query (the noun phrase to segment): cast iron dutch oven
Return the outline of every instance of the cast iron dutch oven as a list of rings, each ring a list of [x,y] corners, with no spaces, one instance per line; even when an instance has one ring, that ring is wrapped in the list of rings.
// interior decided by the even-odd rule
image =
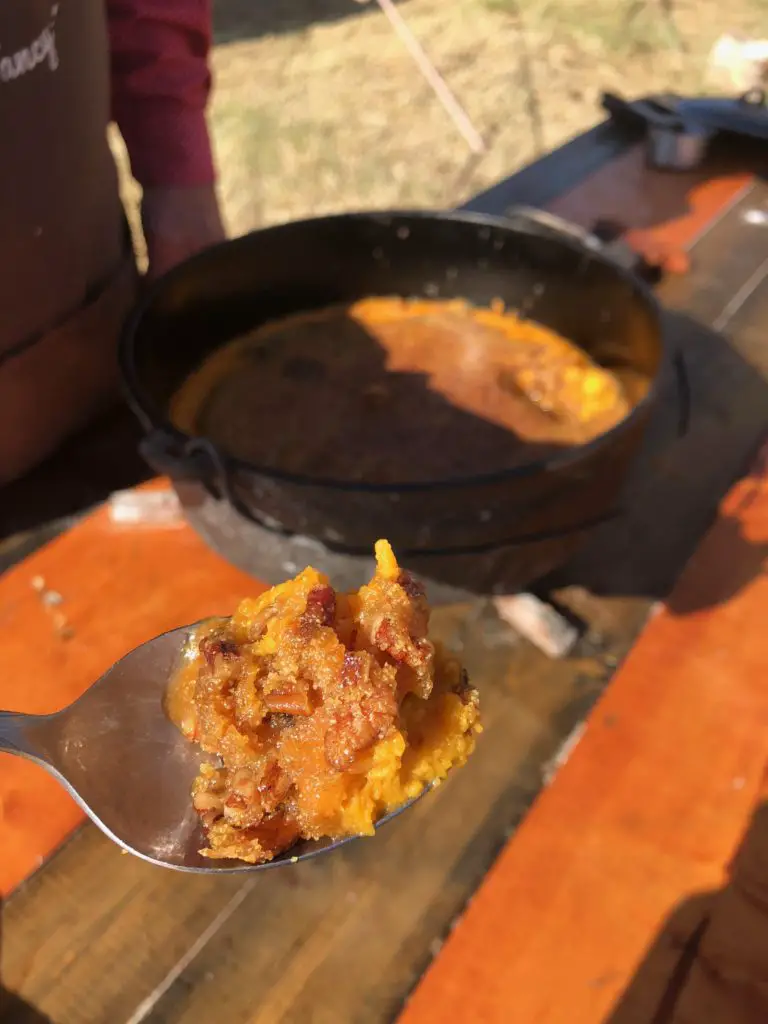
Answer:
[[[368,575],[373,541],[388,537],[402,561],[436,585],[440,598],[457,590],[485,593],[515,590],[567,560],[593,526],[611,515],[651,412],[667,354],[656,299],[638,276],[605,253],[595,239],[548,215],[520,208],[501,219],[458,212],[356,213],[305,220],[257,231],[204,252],[169,273],[146,294],[127,325],[121,348],[122,371],[131,405],[146,431],[142,452],[154,469],[171,477],[193,525],[229,560],[273,583],[307,562],[332,573],[339,585],[356,586]],[[578,344],[603,366],[641,373],[651,384],[622,422],[590,443],[508,471],[398,485],[303,477],[230,458],[208,439],[188,437],[170,425],[167,412],[171,395],[212,350],[263,322],[286,315],[376,295],[464,299],[483,307],[498,299]]]

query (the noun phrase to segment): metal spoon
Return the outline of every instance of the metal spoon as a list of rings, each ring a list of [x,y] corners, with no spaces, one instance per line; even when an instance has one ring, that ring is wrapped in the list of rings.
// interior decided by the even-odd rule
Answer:
[[[186,626],[158,636],[128,653],[70,706],[48,716],[0,712],[0,751],[23,756],[43,766],[61,782],[91,818],[112,839],[127,851],[159,866],[199,873],[251,871],[294,863],[334,850],[357,837],[302,841],[268,863],[253,865],[238,861],[206,859],[198,853],[205,840],[191,802],[191,788],[203,755],[197,747],[187,741],[167,716],[162,703],[172,673],[177,668],[194,626]],[[412,801],[381,819],[377,828],[412,805]]]

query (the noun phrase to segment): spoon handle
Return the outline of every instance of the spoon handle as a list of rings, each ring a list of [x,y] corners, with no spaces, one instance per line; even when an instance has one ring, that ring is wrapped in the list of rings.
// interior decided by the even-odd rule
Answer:
[[[12,712],[0,711],[0,752],[6,752],[21,755],[27,755],[31,754],[30,748],[25,735],[24,726],[28,721],[29,716]]]

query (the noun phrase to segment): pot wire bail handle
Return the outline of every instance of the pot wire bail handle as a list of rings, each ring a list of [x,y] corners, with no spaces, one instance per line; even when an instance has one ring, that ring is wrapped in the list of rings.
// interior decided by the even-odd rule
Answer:
[[[287,537],[293,535],[275,520],[269,521],[254,514],[237,495],[231,483],[229,471],[224,456],[210,439],[202,437],[193,437],[180,441],[163,430],[157,430],[143,439],[139,445],[140,452],[149,465],[159,473],[181,480],[194,480],[219,493],[239,515],[274,533]]]
[[[242,517],[256,523],[263,528],[284,537],[291,537],[294,533],[275,520],[268,521],[248,508],[236,493],[232,485],[228,468],[224,457],[217,446],[210,439],[203,437],[189,439],[185,445],[185,451],[189,456],[203,455],[214,469],[213,477],[207,482],[218,486],[222,495],[234,510]]]

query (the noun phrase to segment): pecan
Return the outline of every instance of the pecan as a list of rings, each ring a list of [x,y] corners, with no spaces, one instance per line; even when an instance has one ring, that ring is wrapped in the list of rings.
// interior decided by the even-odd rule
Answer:
[[[257,784],[252,772],[247,769],[239,769],[232,777],[230,785],[231,794],[236,795],[244,801],[252,801],[257,796]]]
[[[398,640],[394,624],[390,619],[383,618],[376,628],[373,635],[373,640],[376,646],[383,651],[389,654],[396,660],[404,660],[404,653],[402,650],[402,643],[398,643]]]
[[[312,714],[312,706],[307,688],[281,691],[273,690],[264,694],[263,701],[268,713],[275,714],[295,715],[307,717]]]
[[[400,664],[406,664],[416,670],[422,669],[428,665],[433,653],[434,648],[430,641],[423,638],[414,638],[404,627],[398,631],[396,624],[388,618],[383,618],[373,632],[373,643],[394,661]]]
[[[207,834],[212,827],[222,818],[222,812],[216,811],[203,811],[198,812],[200,821],[203,831]]]
[[[370,664],[370,658],[364,653],[353,652],[347,651],[344,656],[341,672],[341,684],[345,687],[359,687],[365,685],[369,677],[371,665]]]
[[[397,578],[397,582],[407,595],[407,596],[413,600],[423,599],[426,595],[426,591],[422,583],[414,578],[408,571],[402,570]]]
[[[381,738],[389,731],[397,712],[397,699],[394,690],[384,682],[373,687],[371,691],[363,697],[358,706],[341,715],[327,731],[324,743],[326,759],[330,765],[338,770],[344,770],[354,763],[361,754],[369,750],[377,740]]]
[[[273,813],[281,805],[288,795],[292,784],[289,776],[276,761],[271,761],[266,768],[259,787],[262,804],[266,813]]]
[[[217,655],[227,661],[235,660],[239,655],[239,650],[236,644],[223,638],[210,635],[203,638],[198,645],[198,649],[205,659],[207,664],[212,668]]]
[[[360,701],[360,709],[367,720],[374,728],[378,737],[383,736],[389,729],[397,713],[398,707],[396,691],[385,683],[381,683]]]
[[[210,791],[202,790],[194,794],[193,799],[193,807],[199,812],[208,812],[213,811],[221,813],[223,809],[223,799],[220,795]]]
[[[311,589],[308,595],[305,610],[302,616],[302,624],[313,627],[328,627],[334,625],[336,614],[336,596],[332,587],[328,585],[317,585]]]
[[[325,755],[329,765],[339,771],[349,768],[361,754],[373,745],[378,737],[376,728],[371,721],[350,711],[327,730],[324,743]]]
[[[224,820],[229,824],[238,828],[244,828],[258,825],[264,817],[264,809],[257,794],[253,800],[247,800],[239,794],[233,793],[228,796],[224,806]]]
[[[300,830],[298,824],[289,818],[283,812],[279,812],[263,819],[258,825],[244,828],[241,838],[248,840],[258,840],[263,847],[270,850],[274,853],[289,847],[299,838]]]

